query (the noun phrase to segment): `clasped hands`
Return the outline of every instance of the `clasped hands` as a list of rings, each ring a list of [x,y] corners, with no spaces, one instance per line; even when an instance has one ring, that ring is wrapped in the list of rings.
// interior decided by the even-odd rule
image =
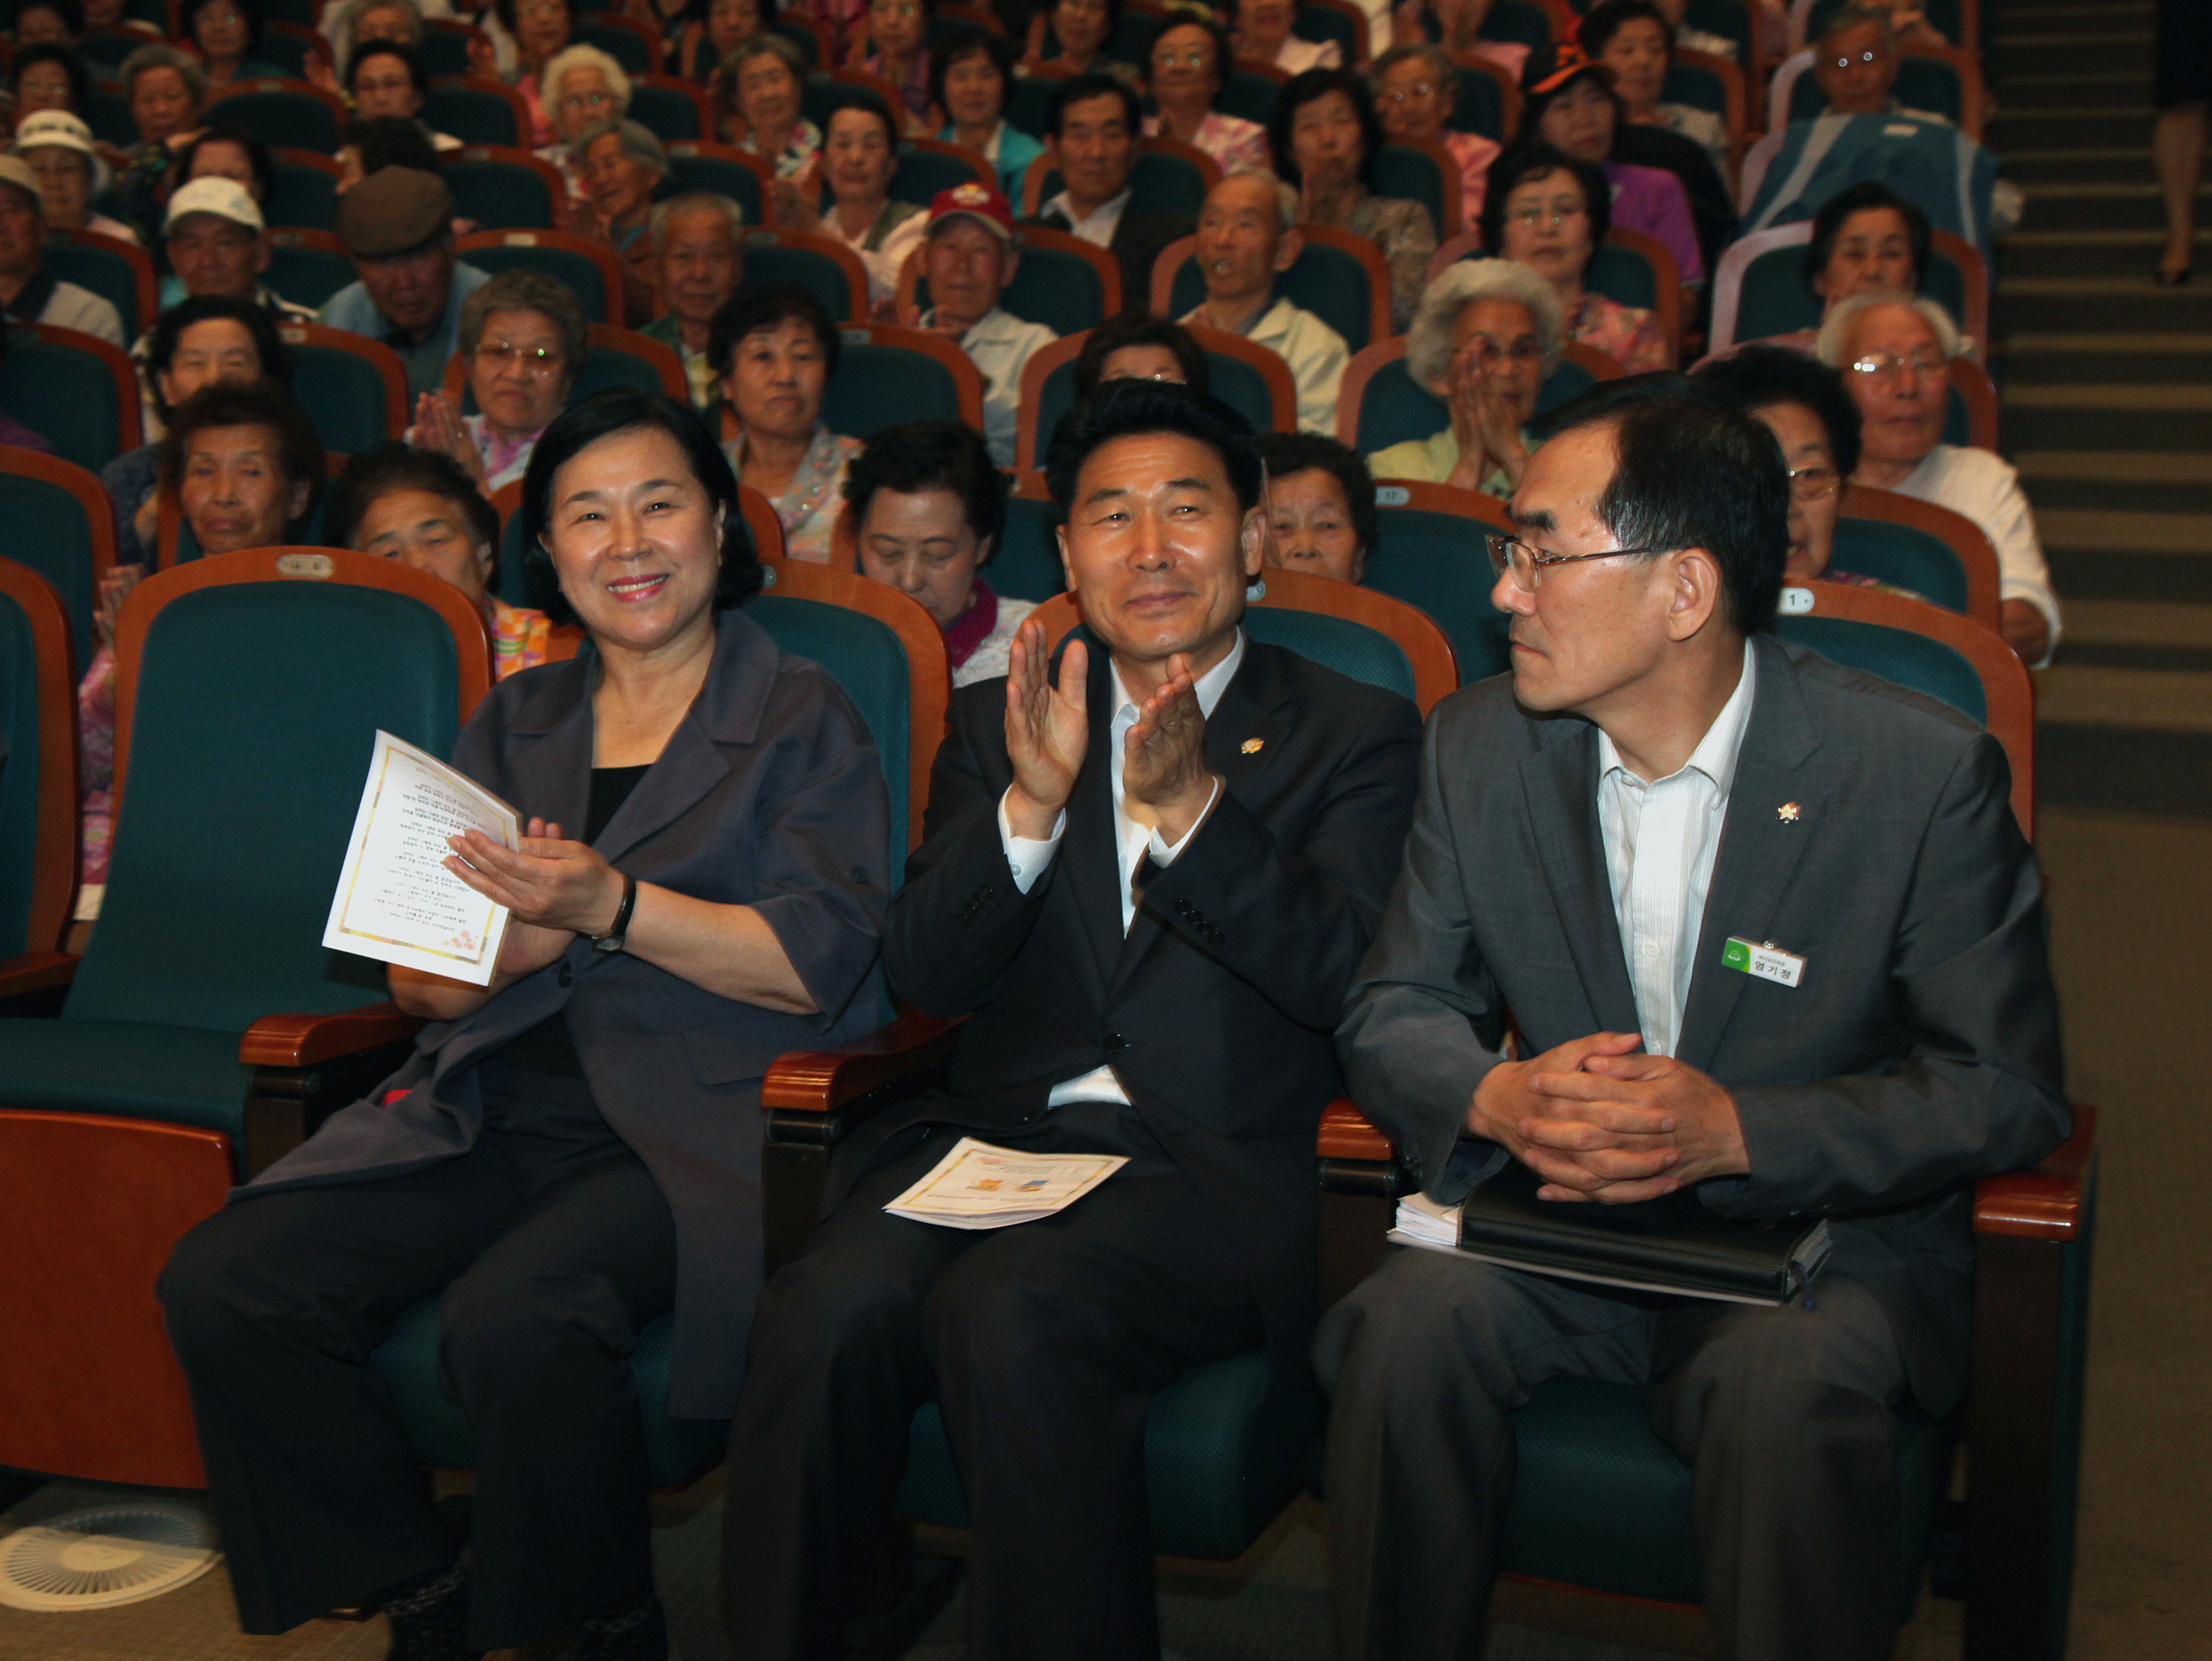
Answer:
[[[1005,733],[1014,776],[1006,802],[1013,835],[1027,840],[1048,841],[1083,765],[1090,732],[1087,706],[1088,651],[1083,641],[1070,641],[1062,655],[1057,684],[1048,679],[1049,657],[1043,625],[1034,619],[1023,624],[1011,647]],[[1167,678],[1143,703],[1123,744],[1123,798],[1131,818],[1150,823],[1170,844],[1178,843],[1194,827],[1212,800],[1217,782],[1203,757],[1205,724],[1188,657],[1171,655]]]
[[[447,839],[454,852],[444,860],[445,867],[473,891],[509,909],[513,913],[496,966],[501,977],[521,977],[556,962],[577,934],[603,934],[613,926],[625,886],[623,876],[587,844],[563,839],[560,824],[534,817],[527,821],[520,849],[510,849],[474,829]]]
[[[1653,1198],[1713,1177],[1745,1174],[1750,1168],[1736,1106],[1731,1094],[1710,1076],[1673,1058],[1641,1053],[1635,1033],[1600,1032],[1568,1042],[1525,1061],[1500,1062],[1487,1073],[1474,1093],[1466,1122],[1471,1134],[1498,1142],[1544,1180],[1538,1196],[1548,1201],[1622,1204]]]

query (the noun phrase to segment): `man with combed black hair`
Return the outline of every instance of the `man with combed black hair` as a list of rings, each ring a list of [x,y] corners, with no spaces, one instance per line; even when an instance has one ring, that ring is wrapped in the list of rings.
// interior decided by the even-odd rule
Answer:
[[[1314,1139],[1321,1110],[1340,1087],[1329,1031],[1401,854],[1413,794],[1417,719],[1410,703],[1249,637],[1240,624],[1264,542],[1260,459],[1248,424],[1213,399],[1168,383],[1111,381],[1062,427],[1048,468],[1067,575],[1089,635],[1052,656],[1036,618],[1016,635],[1009,675],[957,691],[931,785],[926,838],[891,908],[884,960],[895,989],[932,1013],[966,1017],[942,1088],[884,1109],[836,1149],[823,1221],[802,1256],[772,1279],[759,1306],[731,1443],[725,1591],[735,1652],[758,1660],[843,1654],[843,1632],[900,1483],[915,1409],[937,1400],[969,1505],[968,1654],[975,1658],[1158,1661],[1143,1449],[1146,1400],[1191,1367],[1266,1346],[1285,1373],[1301,1377],[1315,1292]],[[1128,1162],[1064,1211],[981,1232],[892,1217],[883,1208],[931,1171],[963,1135],[1026,1152],[1120,1154]]]
[[[1494,604],[1512,615],[1512,672],[1443,701],[1427,727],[1420,798],[1401,875],[1354,987],[1338,1043],[1354,1095],[1428,1196],[1449,1206],[1517,1159],[1562,1208],[1689,1192],[1718,1217],[1831,1223],[1834,1250],[1801,1301],[1777,1308],[1615,1291],[1431,1250],[1401,1250],[1323,1319],[1315,1359],[1334,1399],[1327,1469],[1340,1657],[1443,1659],[1479,1654],[1514,1475],[1512,1414],[1547,1380],[1568,1374],[1645,1386],[1650,1426],[1692,1468],[1697,1548],[1718,1654],[1741,1661],[1871,1661],[1887,1655],[1903,1611],[1895,1409],[1909,1397],[1940,1419],[1964,1390],[1973,1179],[2034,1162],[2068,1133],[2038,873],[2008,806],[2009,772],[1997,741],[1949,708],[1772,639],[1790,491],[1773,436],[1720,391],[1670,374],[1612,382],[1559,412],[1512,498],[1515,536],[1493,538]],[[1730,936],[1778,948],[1795,975],[1741,973],[1723,959]],[[1510,1010],[1522,1060],[1501,1053]]]

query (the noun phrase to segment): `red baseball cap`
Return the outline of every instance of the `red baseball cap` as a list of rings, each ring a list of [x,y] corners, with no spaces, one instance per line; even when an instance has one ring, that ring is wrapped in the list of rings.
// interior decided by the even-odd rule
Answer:
[[[931,205],[926,232],[932,235],[942,225],[957,217],[967,216],[987,227],[1003,241],[1012,243],[1016,240],[1015,220],[1007,198],[996,188],[972,180],[937,193]]]

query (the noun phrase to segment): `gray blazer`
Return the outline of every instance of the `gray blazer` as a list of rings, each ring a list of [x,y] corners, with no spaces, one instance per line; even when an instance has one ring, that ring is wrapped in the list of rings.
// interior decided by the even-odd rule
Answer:
[[[2039,1159],[2069,1134],[2039,874],[2008,807],[2009,770],[1997,742],[1948,707],[1764,636],[1755,642],[1756,695],[1726,813],[1676,1054],[1735,1093],[1753,1174],[1702,1184],[1704,1203],[1729,1217],[1833,1217],[1832,1270],[1868,1285],[1893,1321],[1917,1397],[1942,1413],[1962,1390],[1971,1269],[1971,1181]],[[1350,995],[1338,1043],[1355,1096],[1431,1195],[1451,1203],[1504,1165],[1504,1149],[1461,1135],[1474,1085],[1496,1061],[1509,1008],[1531,1055],[1596,1030],[1638,1030],[1596,816],[1596,729],[1580,718],[1531,716],[1503,675],[1454,694],[1427,723],[1421,789],[1404,869]],[[1727,937],[1772,942],[1807,960],[1795,989],[1723,967]]]
[[[476,1062],[562,1009],[590,1085],[605,1120],[643,1159],[668,1198],[678,1229],[679,1255],[671,1404],[678,1417],[727,1417],[734,1401],[754,1298],[762,1277],[759,1082],[770,1062],[786,1050],[844,1043],[869,1031],[879,1016],[872,973],[890,881],[887,794],[868,730],[837,684],[816,664],[783,654],[763,629],[735,611],[720,613],[715,652],[699,698],[594,846],[623,872],[705,901],[751,904],[767,919],[823,1014],[799,1017],[720,997],[628,953],[602,954],[580,938],[556,964],[509,987],[468,1019],[426,1027],[407,1063],[233,1198],[278,1189],[391,1176],[468,1151],[482,1126]],[[453,762],[518,809],[580,830],[586,818],[597,657],[588,646],[574,660],[524,671],[497,685],[459,736]]]

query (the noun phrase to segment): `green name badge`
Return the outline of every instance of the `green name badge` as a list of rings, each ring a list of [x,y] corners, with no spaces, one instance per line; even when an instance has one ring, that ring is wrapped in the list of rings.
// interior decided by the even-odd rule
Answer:
[[[1805,966],[1804,958],[1780,949],[1770,942],[1754,943],[1739,937],[1729,937],[1724,944],[1723,966],[1794,989],[1800,983]]]

